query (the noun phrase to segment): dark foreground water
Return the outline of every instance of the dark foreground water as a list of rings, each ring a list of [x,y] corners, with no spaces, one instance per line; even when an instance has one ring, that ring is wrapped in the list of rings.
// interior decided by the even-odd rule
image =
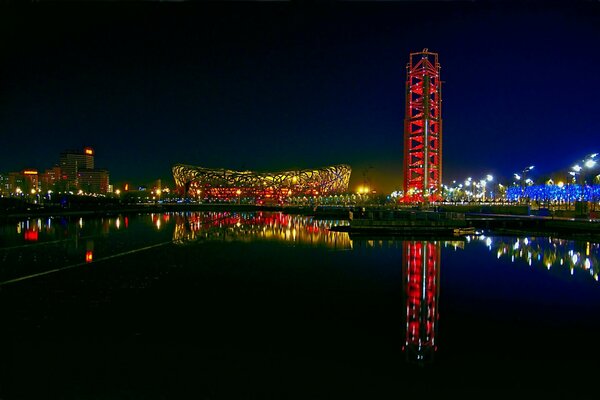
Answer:
[[[350,238],[347,233],[327,231],[330,226],[344,223],[276,213],[192,213],[144,215],[98,219],[36,219],[0,227],[0,399],[372,399],[429,398],[536,398],[599,399],[600,284],[597,277],[599,244],[544,237],[489,237],[484,234],[452,240],[403,240],[391,238]]]

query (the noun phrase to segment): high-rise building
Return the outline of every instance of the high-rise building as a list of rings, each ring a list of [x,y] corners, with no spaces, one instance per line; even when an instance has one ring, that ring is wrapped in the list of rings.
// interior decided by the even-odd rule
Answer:
[[[77,180],[79,170],[84,169],[94,169],[94,150],[90,147],[86,147],[82,150],[84,151],[70,150],[65,151],[60,154],[60,168],[62,176],[62,179],[66,180],[69,189],[78,189],[79,185]]]
[[[421,52],[411,53],[407,68],[405,121],[404,126],[404,200],[408,202],[422,202],[437,201],[442,199],[441,187],[442,183],[442,137],[441,94],[440,65],[438,61],[438,54],[425,49]]]

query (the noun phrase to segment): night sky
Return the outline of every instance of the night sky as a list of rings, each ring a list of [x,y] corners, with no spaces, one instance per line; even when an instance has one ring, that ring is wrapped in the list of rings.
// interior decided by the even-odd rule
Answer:
[[[172,182],[171,168],[174,163],[264,171],[316,167],[346,162],[353,167],[352,188],[362,182],[364,172],[378,190],[385,192],[401,187],[402,173],[405,65],[409,54],[426,48],[439,54],[443,82],[443,126],[444,182],[482,177],[489,173],[507,177],[533,163],[536,179],[567,168],[589,153],[600,151],[600,2],[536,2],[512,3],[474,2],[279,3],[263,2],[227,3],[155,3],[35,3],[27,6],[1,5],[0,15],[0,171],[7,172],[34,166],[42,171],[56,163],[62,150],[92,145],[96,151],[96,167],[109,169],[112,184],[125,181],[144,184],[161,177],[164,183]]]

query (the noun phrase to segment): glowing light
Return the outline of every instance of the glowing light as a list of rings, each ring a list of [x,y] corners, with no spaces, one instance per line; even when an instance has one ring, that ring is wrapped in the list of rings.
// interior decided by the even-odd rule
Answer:
[[[573,254],[572,259],[572,263],[575,264],[578,262],[578,256],[577,254]]]
[[[120,195],[121,192],[120,189],[116,189],[115,193],[116,195]]]
[[[591,159],[585,162],[585,166],[588,168],[591,168],[595,166],[596,165],[596,161]]]
[[[85,252],[85,262],[87,263],[91,263],[93,260],[93,251],[89,250]]]
[[[29,230],[29,229],[24,232],[24,239],[27,241],[37,241],[38,239],[38,232],[34,230]]]
[[[84,151],[86,155],[93,155],[94,153],[93,149],[91,148],[85,148]]]
[[[38,175],[38,171],[36,170],[24,170],[23,173],[25,175]]]

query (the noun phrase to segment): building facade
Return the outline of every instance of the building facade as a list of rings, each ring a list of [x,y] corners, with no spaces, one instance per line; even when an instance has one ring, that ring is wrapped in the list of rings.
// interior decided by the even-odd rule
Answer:
[[[101,169],[79,169],[77,177],[78,189],[86,193],[105,193],[109,192],[109,174],[107,170]]]

